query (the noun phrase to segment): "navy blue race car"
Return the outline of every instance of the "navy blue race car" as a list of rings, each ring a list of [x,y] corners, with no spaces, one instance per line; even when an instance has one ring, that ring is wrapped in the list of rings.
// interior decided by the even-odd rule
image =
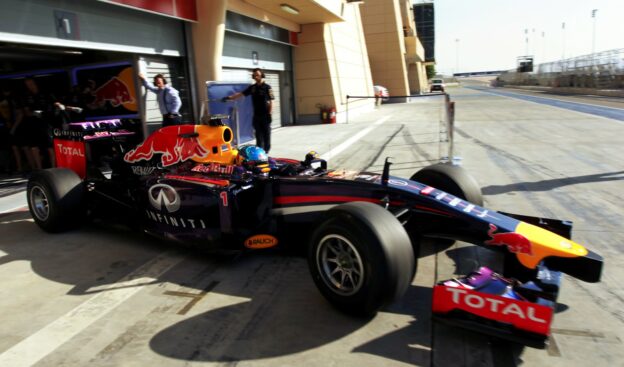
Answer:
[[[58,232],[78,226],[86,217],[117,221],[155,236],[187,243],[194,243],[208,250],[234,252],[289,246],[298,247],[307,254],[310,273],[323,296],[341,311],[356,315],[372,315],[385,305],[402,296],[415,276],[420,239],[431,236],[444,241],[460,240],[505,253],[505,276],[533,286],[523,300],[498,299],[499,295],[478,293],[476,289],[448,290],[448,298],[440,288],[434,301],[434,310],[441,318],[481,323],[479,317],[498,323],[494,329],[545,339],[552,318],[538,315],[538,304],[553,310],[562,272],[588,282],[599,282],[603,258],[570,239],[571,224],[564,221],[507,214],[483,208],[481,192],[475,180],[457,165],[437,164],[421,169],[408,179],[391,176],[387,159],[382,173],[328,169],[326,162],[312,151],[301,160],[268,157],[261,148],[252,146],[234,147],[232,130],[216,120],[210,125],[181,125],[161,128],[138,144],[119,120],[69,124],[69,129],[55,131],[54,146],[59,167],[38,172],[29,180],[27,194],[30,211],[36,223],[45,231]],[[498,318],[476,312],[487,306]]]

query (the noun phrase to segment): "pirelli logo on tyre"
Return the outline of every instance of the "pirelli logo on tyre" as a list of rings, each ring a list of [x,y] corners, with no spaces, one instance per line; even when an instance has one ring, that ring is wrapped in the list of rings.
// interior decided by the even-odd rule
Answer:
[[[246,239],[244,244],[246,248],[255,249],[262,249],[274,247],[278,244],[278,239],[273,236],[265,234],[261,234],[253,236]]]

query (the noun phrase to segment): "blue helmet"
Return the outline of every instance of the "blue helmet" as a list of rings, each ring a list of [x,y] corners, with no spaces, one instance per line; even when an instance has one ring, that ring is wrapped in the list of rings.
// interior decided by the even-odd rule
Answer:
[[[238,153],[239,159],[239,163],[249,165],[256,166],[268,163],[268,156],[266,152],[261,148],[257,146],[249,145],[240,148]]]

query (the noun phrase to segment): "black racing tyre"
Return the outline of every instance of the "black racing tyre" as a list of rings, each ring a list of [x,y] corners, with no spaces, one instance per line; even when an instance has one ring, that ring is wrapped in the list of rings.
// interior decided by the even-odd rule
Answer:
[[[83,219],[85,215],[84,206],[82,202],[84,197],[84,186],[79,176],[74,172],[68,169],[62,168],[53,168],[36,172],[28,181],[27,190],[27,199],[30,212],[37,224],[44,230],[51,233],[62,232],[78,225]]]
[[[477,182],[466,170],[459,166],[449,164],[439,163],[424,168],[416,172],[410,179],[433,187],[441,190],[479,206],[483,206],[483,198],[481,189]]]
[[[308,263],[313,280],[322,294],[333,306],[350,315],[369,317],[373,315],[383,306],[402,296],[410,285],[415,273],[416,263],[408,234],[398,220],[389,212],[377,205],[366,202],[353,202],[334,207],[326,213],[324,220],[313,233],[308,248]]]

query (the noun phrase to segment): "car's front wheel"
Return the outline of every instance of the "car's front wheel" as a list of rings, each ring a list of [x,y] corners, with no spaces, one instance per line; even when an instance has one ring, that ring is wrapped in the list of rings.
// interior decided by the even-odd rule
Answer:
[[[410,180],[416,181],[433,187],[480,206],[484,205],[481,189],[477,182],[466,170],[459,166],[442,163],[438,163],[424,168],[418,171],[411,176]]]
[[[415,271],[416,264],[409,238],[401,223],[390,213],[378,205],[364,202],[354,202],[337,206],[328,211],[325,219],[313,234],[308,250],[308,262],[311,274],[317,287],[326,299],[337,308],[346,313],[359,316],[372,316],[383,306],[402,296],[411,282]]]

